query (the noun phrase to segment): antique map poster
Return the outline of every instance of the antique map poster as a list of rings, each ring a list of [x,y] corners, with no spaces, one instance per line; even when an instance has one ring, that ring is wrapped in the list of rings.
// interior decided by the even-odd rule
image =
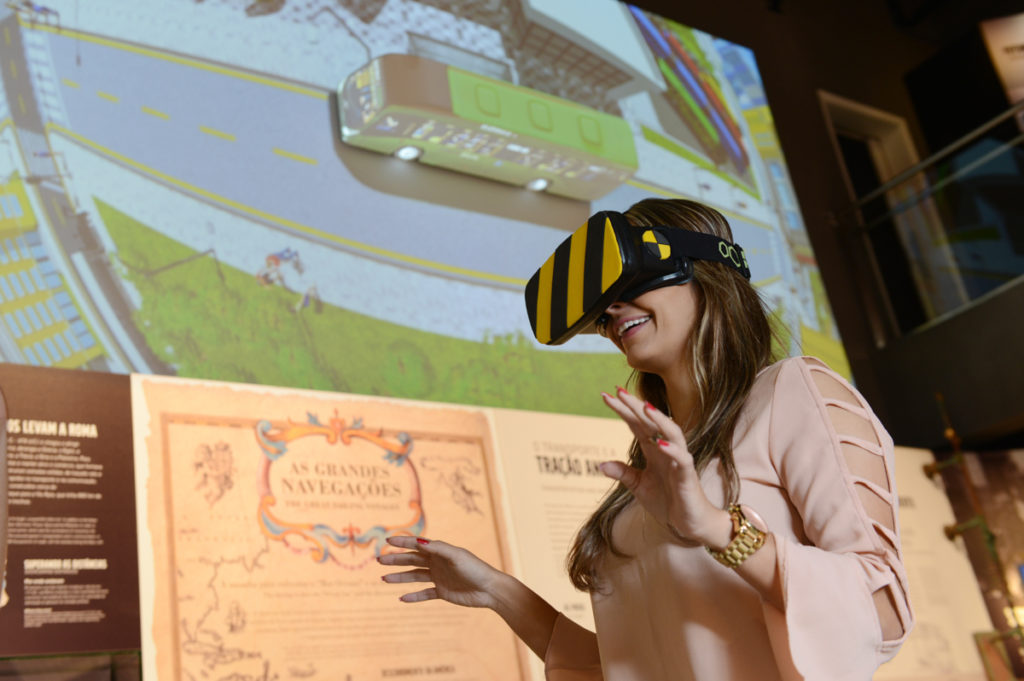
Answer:
[[[398,595],[424,585],[385,585],[376,556],[392,549],[384,540],[397,534],[442,538],[466,547],[499,569],[508,570],[499,500],[491,474],[493,449],[485,413],[474,409],[333,394],[134,375],[132,386],[139,518],[144,674],[147,679],[231,681],[309,680],[354,681],[401,678],[428,678],[449,681],[495,681],[524,679],[522,650],[505,624],[490,611],[457,607],[441,602],[402,604]]]

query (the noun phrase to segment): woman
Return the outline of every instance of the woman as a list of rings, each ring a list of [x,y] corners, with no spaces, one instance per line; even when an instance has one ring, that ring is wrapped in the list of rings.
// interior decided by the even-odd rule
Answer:
[[[635,395],[621,388],[602,398],[635,434],[628,464],[607,461],[600,469],[618,483],[578,534],[568,560],[571,581],[592,596],[597,634],[577,626],[515,579],[487,565],[462,548],[421,538],[394,537],[391,544],[411,551],[381,556],[382,564],[415,568],[383,577],[391,583],[429,582],[433,586],[401,596],[407,603],[439,598],[458,605],[493,608],[545,663],[548,680],[645,681],[783,679],[867,679],[896,652],[913,624],[899,546],[892,441],[860,395],[818,360],[795,357],[772,364],[769,317],[756,290],[734,267],[697,259],[690,283],[660,287],[608,306],[598,327],[625,355],[634,372]],[[717,211],[690,201],[649,199],[632,206],[624,215],[633,226],[669,225],[732,240],[728,224]]]

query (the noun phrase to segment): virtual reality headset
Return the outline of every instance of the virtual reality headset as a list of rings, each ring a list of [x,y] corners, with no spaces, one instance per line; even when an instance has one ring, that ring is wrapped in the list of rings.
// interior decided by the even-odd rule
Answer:
[[[526,307],[534,334],[539,342],[549,345],[559,345],[578,333],[596,333],[595,323],[611,303],[629,301],[646,292],[660,287],[687,283],[693,276],[693,259],[718,262],[735,269],[749,281],[750,272],[742,247],[716,236],[663,225],[638,227],[630,224],[622,214],[610,210],[597,213],[561,244],[529,280],[525,290]]]

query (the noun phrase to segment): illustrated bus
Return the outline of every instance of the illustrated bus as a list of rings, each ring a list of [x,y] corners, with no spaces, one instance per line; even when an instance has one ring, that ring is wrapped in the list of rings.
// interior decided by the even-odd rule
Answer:
[[[564,99],[413,55],[389,54],[374,59],[348,77],[338,88],[338,106],[342,142],[363,148],[498,181],[585,201],[597,199],[628,180],[637,171],[637,158],[632,129],[623,119]]]

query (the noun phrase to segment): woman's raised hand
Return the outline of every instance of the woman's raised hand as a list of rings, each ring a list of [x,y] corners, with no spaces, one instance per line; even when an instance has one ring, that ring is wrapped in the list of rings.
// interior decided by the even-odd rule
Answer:
[[[503,574],[465,549],[439,541],[407,536],[394,536],[387,539],[389,544],[409,551],[382,555],[377,559],[382,565],[397,566],[410,566],[415,569],[383,575],[383,581],[390,583],[433,583],[430,587],[404,594],[399,598],[406,602],[417,602],[435,599],[441,599],[458,605],[470,607],[494,607],[493,585]]]
[[[727,544],[729,533],[729,514],[709,501],[702,487],[682,430],[672,419],[651,405],[619,388],[614,395],[602,393],[606,404],[621,417],[631,430],[639,443],[647,461],[647,467],[641,470],[617,461],[602,463],[600,467],[604,475],[619,481],[629,489],[640,504],[659,521],[664,523],[681,539],[707,545],[720,545],[723,533]]]

